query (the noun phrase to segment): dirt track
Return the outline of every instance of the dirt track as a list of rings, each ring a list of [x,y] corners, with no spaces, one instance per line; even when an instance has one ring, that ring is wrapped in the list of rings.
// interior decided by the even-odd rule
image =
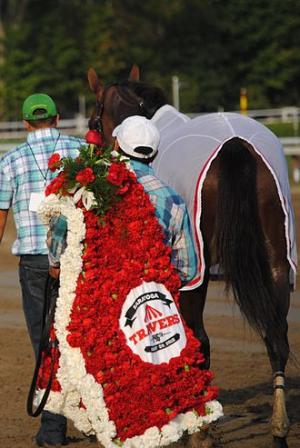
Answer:
[[[226,301],[222,294],[222,285],[214,283],[210,288],[206,313],[206,326],[211,339],[212,355],[212,369],[215,373],[215,383],[221,388],[219,400],[223,403],[226,418],[212,429],[215,438],[219,447],[230,448],[270,448],[272,444],[268,420],[271,414],[272,400],[271,373],[264,347],[258,339],[241,320],[238,310]],[[0,448],[26,448],[32,446],[31,439],[36,432],[39,424],[38,420],[26,416],[25,404],[33,367],[33,357],[22,312],[17,276],[17,259],[10,254],[10,247],[14,233],[13,226],[10,218],[0,252],[0,340],[1,347],[0,362],[1,366],[0,379],[2,385],[0,394],[1,406]],[[290,362],[287,369],[288,383],[287,407],[291,423],[289,438],[289,448],[300,448],[300,367]],[[289,317],[290,328],[289,332],[291,351],[300,359],[300,287],[292,296],[292,302]],[[97,443],[88,441],[70,425],[69,435],[74,437],[72,448],[98,448]],[[298,226],[298,236],[300,231],[300,193],[293,196]]]

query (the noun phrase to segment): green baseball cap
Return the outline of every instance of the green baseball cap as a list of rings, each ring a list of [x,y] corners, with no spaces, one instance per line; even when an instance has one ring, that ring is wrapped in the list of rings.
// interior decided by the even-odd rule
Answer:
[[[47,119],[53,117],[57,115],[57,109],[55,104],[53,100],[49,95],[41,93],[37,93],[31,95],[24,100],[22,111],[24,120],[28,120],[30,121]]]

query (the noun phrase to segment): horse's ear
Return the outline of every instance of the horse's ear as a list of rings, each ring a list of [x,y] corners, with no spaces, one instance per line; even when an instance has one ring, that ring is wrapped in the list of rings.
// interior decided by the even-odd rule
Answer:
[[[88,76],[88,80],[90,88],[95,94],[97,98],[101,98],[103,91],[103,84],[99,79],[96,72],[93,68],[89,68],[87,76]]]
[[[136,81],[136,82],[140,81],[140,72],[139,67],[135,64],[134,64],[131,69],[128,79],[130,81]]]

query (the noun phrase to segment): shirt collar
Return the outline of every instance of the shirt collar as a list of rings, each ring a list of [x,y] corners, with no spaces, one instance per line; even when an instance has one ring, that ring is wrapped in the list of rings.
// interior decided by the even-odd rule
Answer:
[[[136,170],[141,171],[145,174],[153,174],[153,168],[150,166],[144,163],[134,160],[130,160],[130,163],[135,172]]]
[[[41,128],[43,129],[38,129],[35,131],[29,132],[27,136],[27,142],[30,144],[38,143],[45,140],[46,139],[51,139],[56,140],[59,136],[60,135],[59,131],[55,128]]]

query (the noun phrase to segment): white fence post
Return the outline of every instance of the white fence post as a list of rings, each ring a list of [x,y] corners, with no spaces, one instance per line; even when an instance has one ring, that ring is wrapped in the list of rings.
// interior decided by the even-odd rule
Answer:
[[[87,121],[83,115],[81,114],[77,114],[76,119],[75,117],[76,123],[76,132],[78,135],[82,135],[86,132],[87,128]]]

